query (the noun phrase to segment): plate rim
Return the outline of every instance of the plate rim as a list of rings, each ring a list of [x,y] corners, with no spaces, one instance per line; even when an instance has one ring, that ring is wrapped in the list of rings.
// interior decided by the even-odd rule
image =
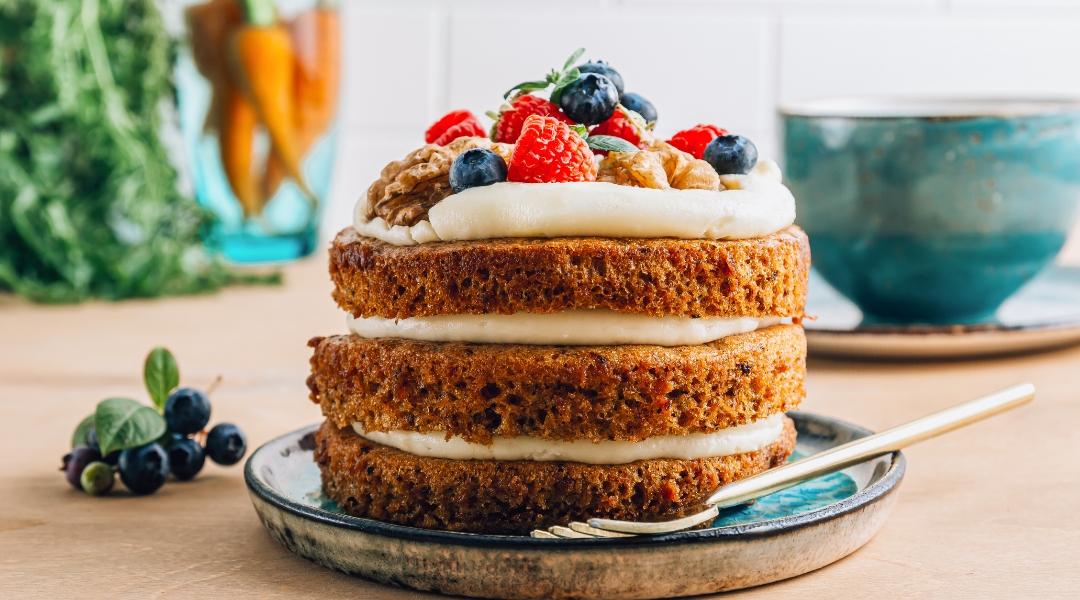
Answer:
[[[774,537],[836,519],[878,502],[896,491],[906,471],[906,459],[901,451],[892,452],[888,469],[880,478],[859,492],[840,501],[800,514],[743,525],[679,532],[662,535],[618,538],[556,539],[455,532],[425,529],[331,512],[299,503],[284,496],[259,479],[254,472],[253,461],[269,446],[287,437],[315,432],[321,424],[317,423],[276,437],[259,446],[245,462],[244,479],[250,493],[274,507],[306,520],[355,532],[416,542],[501,549],[541,549],[607,547],[643,547],[675,543],[717,543]],[[834,418],[802,411],[789,411],[789,416],[798,422],[825,424],[852,430],[861,437],[872,434],[871,430]]]

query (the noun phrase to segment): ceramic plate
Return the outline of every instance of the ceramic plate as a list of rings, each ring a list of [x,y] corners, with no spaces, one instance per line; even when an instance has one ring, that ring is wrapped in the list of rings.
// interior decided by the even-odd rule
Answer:
[[[466,596],[510,598],[654,598],[688,596],[744,588],[789,578],[823,567],[851,553],[867,542],[883,525],[894,504],[905,463],[901,453],[884,456],[768,496],[751,505],[725,510],[710,528],[668,535],[602,539],[543,539],[520,536],[476,535],[427,530],[348,516],[321,494],[319,471],[312,458],[314,425],[275,439],[255,451],[246,463],[245,476],[254,507],[270,534],[295,554],[331,569],[392,585]],[[797,455],[809,455],[869,434],[868,430],[836,420],[807,413],[791,412],[798,431]]]
[[[1052,266],[1027,284],[999,308],[993,322],[946,326],[905,326],[863,325],[860,309],[833,289],[812,270],[806,312],[818,319],[805,321],[809,353],[813,356],[849,358],[955,358],[998,355],[1056,348],[1080,343],[1080,268]]]

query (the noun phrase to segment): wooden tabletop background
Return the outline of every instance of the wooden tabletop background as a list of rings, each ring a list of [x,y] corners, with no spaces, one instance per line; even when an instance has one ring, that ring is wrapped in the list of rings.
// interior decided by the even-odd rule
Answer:
[[[240,464],[228,469],[211,464],[192,482],[169,482],[155,495],[136,498],[123,491],[98,499],[72,489],[57,470],[75,424],[106,396],[147,397],[141,385],[142,360],[152,345],[167,345],[178,357],[182,385],[206,387],[220,374],[224,382],[213,395],[212,423],[230,421],[246,430],[250,450],[279,435],[320,420],[319,408],[307,400],[308,338],[344,331],[343,317],[330,300],[324,253],[286,268],[283,287],[232,288],[211,296],[60,306],[36,306],[5,295],[0,300],[0,597],[123,598],[414,598],[434,596],[384,586],[326,570],[289,553],[265,532],[248,500]],[[891,519],[873,540],[851,556],[811,574],[735,595],[811,598],[862,597],[1064,597],[1080,593],[1080,347],[1038,354],[978,361],[892,364],[810,360],[805,410],[833,416],[879,430],[1017,382],[1030,381],[1038,387],[1034,404],[908,449],[908,472]],[[1062,262],[1080,264],[1076,235]]]

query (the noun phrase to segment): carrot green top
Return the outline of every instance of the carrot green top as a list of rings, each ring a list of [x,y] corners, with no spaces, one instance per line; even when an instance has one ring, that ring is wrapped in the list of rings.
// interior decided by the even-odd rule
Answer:
[[[258,26],[266,26],[275,24],[277,20],[276,16],[276,12],[273,0],[243,0],[247,22],[250,24]]]

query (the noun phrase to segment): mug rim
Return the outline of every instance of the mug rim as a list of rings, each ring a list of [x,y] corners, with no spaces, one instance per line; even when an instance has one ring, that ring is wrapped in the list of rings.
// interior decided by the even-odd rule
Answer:
[[[1080,98],[953,96],[866,96],[843,96],[814,98],[800,101],[781,103],[778,108],[779,115],[789,117],[866,119],[963,119],[983,117],[994,117],[1005,118],[1080,113]]]

